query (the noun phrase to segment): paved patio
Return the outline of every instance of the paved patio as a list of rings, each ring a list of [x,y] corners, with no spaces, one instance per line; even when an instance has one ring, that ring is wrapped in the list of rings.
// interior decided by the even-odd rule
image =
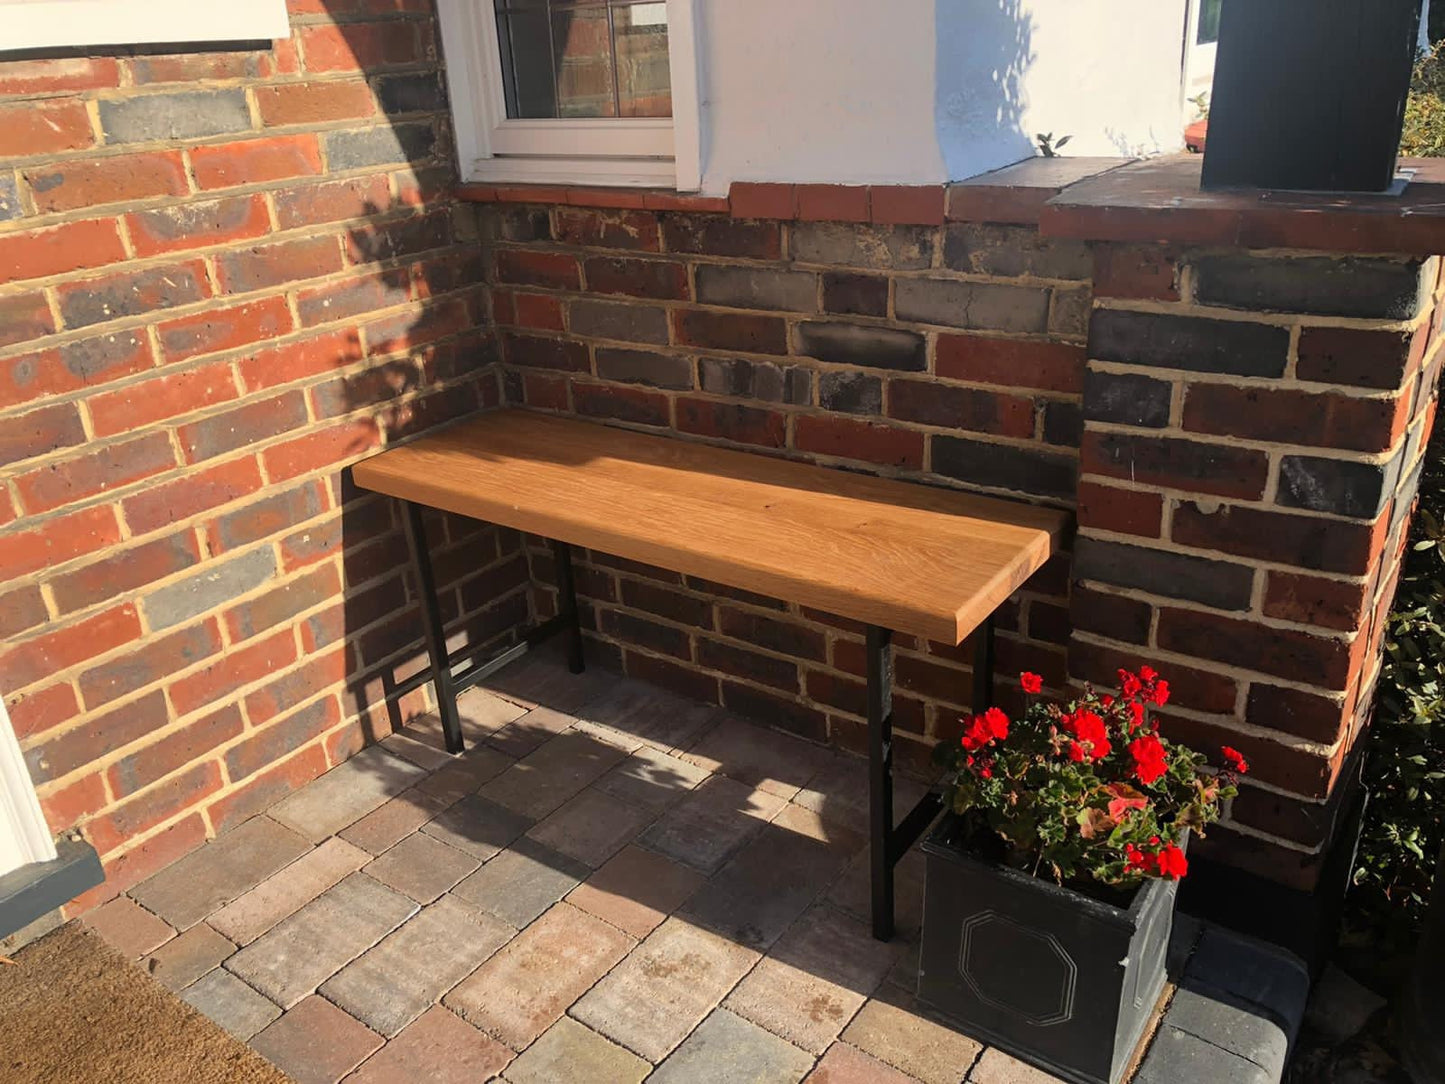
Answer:
[[[899,937],[882,945],[868,934],[864,763],[606,672],[571,677],[552,654],[534,653],[464,697],[465,755],[446,756],[435,720],[420,720],[87,916],[104,937],[303,1084],[414,1082],[800,1081],[1038,1084],[1052,1079],[933,1020],[912,1002],[923,868],[916,851],[899,868]],[[919,792],[904,784],[900,810]]]

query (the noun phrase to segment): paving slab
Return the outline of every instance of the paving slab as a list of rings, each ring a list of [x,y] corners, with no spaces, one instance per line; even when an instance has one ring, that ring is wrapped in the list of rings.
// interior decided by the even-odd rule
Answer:
[[[889,971],[904,947],[898,942],[878,942],[864,923],[829,908],[817,907],[805,914],[728,996],[723,1006],[816,1055],[825,1053]]]
[[[225,967],[284,1008],[291,1007],[417,912],[418,904],[361,873],[354,873],[297,911],[228,960]]]
[[[832,884],[848,861],[852,849],[833,845],[773,824],[766,824],[721,870],[707,881],[682,908],[683,916],[739,944],[762,950],[773,944],[804,910]]]
[[[596,789],[657,814],[681,801],[687,793],[710,777],[707,771],[678,757],[644,746],[613,768],[593,785]]]
[[[416,787],[388,801],[342,831],[339,838],[373,855],[382,853],[444,811],[455,799],[448,801]],[[443,773],[434,773],[423,785]]]
[[[1280,1025],[1264,1011],[1248,1002],[1220,993],[1206,994],[1184,987],[1177,989],[1164,1018],[1164,1023],[1253,1062],[1277,1079],[1283,1077],[1290,1040]]]
[[[580,732],[569,732],[555,737],[484,785],[479,792],[482,797],[535,820],[550,814],[628,755],[616,746]]]
[[[825,748],[786,734],[729,715],[724,717],[693,746],[681,755],[684,759],[716,774],[721,774],[750,786],[790,799],[833,759],[833,753]]]
[[[424,904],[433,902],[478,867],[480,861],[477,857],[450,846],[438,839],[419,831],[404,839],[365,866],[363,871],[378,881]]]
[[[236,951],[236,946],[205,923],[200,923],[158,948],[147,960],[147,968],[151,975],[172,991],[178,991],[188,986],[218,966]]]
[[[527,708],[503,697],[483,687],[473,686],[457,696],[457,708],[465,747],[469,749],[481,742],[489,735],[524,714]],[[440,717],[432,712],[409,721],[403,732],[416,740],[425,742],[440,750],[446,748]]]
[[[544,706],[563,712],[575,712],[619,679],[615,674],[595,667],[576,675],[570,673],[560,648],[549,645],[528,651],[521,659],[489,678],[479,687],[527,708]]]
[[[915,1079],[845,1043],[834,1043],[805,1080],[809,1084],[915,1084]]]
[[[299,1084],[334,1084],[380,1047],[385,1040],[340,1009],[318,996],[310,996],[252,1038],[250,1045]]]
[[[392,1037],[425,1012],[447,992],[514,936],[515,929],[448,896],[418,913],[323,984],[320,993],[381,1034]]]
[[[758,960],[757,953],[679,919],[668,919],[575,1005],[569,1015],[655,1064],[668,1056]]]
[[[572,890],[590,871],[585,865],[524,838],[511,848],[500,853],[455,887],[454,895],[516,929],[524,928]]]
[[[346,1079],[346,1084],[479,1084],[496,1076],[514,1056],[511,1050],[482,1033],[444,1008],[435,1006],[411,1023]]]
[[[366,863],[370,857],[367,852],[340,839],[329,839],[211,915],[207,923],[238,945],[248,944]]]
[[[895,999],[870,999],[841,1035],[842,1040],[926,1084],[956,1084],[967,1073],[982,1051],[980,1043],[922,1015],[912,997],[899,996]]]
[[[512,723],[490,735],[486,740],[487,747],[494,752],[517,759],[525,757],[555,737],[572,729],[578,721],[577,716],[547,707],[540,706],[531,709]]]
[[[600,866],[651,823],[655,816],[653,812],[590,787],[585,789],[527,832],[527,836],[534,841],[595,869]]]
[[[363,750],[275,805],[268,812],[270,816],[313,842],[318,842],[342,830],[385,802],[413,786],[427,774],[426,770],[396,756],[378,745]]]
[[[1166,1023],[1159,1028],[1144,1060],[1134,1078],[1134,1084],[1177,1084],[1197,1081],[1212,1084],[1276,1084],[1279,1078],[1253,1062],[1206,1041],[1172,1027]]]
[[[645,846],[709,874],[720,868],[734,851],[761,829],[764,823],[779,812],[785,803],[782,798],[723,777],[713,776],[686,796],[641,836],[640,841]]]
[[[723,715],[717,706],[686,699],[652,685],[628,679],[615,679],[607,688],[578,712],[587,721],[619,731],[665,752],[683,750],[696,743]]]
[[[120,896],[85,914],[81,921],[94,930],[114,949],[127,959],[136,960],[152,952],[176,936],[176,931],[171,925],[127,897]]]
[[[444,1004],[484,1031],[516,1050],[523,1050],[557,1021],[572,1003],[629,952],[635,942],[620,931],[566,903],[559,903],[494,955],[444,998]]]
[[[1214,926],[1207,926],[1188,964],[1181,985],[1204,992],[1219,991],[1258,1006],[1270,1014],[1290,1035],[1297,1034],[1308,999],[1310,984],[1308,969],[1302,961],[1284,949]]]
[[[387,736],[378,744],[395,755],[429,771],[434,771],[453,762],[457,756],[409,735],[405,730]]]
[[[1066,1084],[1061,1079],[1041,1069],[1027,1064],[996,1048],[989,1047],[983,1053],[967,1078],[969,1084]],[[1178,1084],[1192,1084],[1182,1081]]]
[[[840,751],[830,751],[817,773],[791,800],[813,811],[826,819],[837,822],[866,837],[868,829],[869,805],[868,765],[865,758]],[[896,824],[914,808],[927,789],[923,783],[904,775],[895,773],[894,818]]]
[[[813,1057],[760,1027],[723,1009],[717,1009],[658,1067],[650,1080],[656,1084],[733,1084],[739,1080],[754,1084],[797,1084],[813,1066]]]
[[[472,749],[420,782],[416,789],[447,806],[467,795],[474,794],[487,782],[515,763],[515,757],[495,749],[485,746]]]
[[[895,934],[903,940],[914,941],[921,931],[924,890],[925,863],[923,853],[915,846],[895,866]],[[869,866],[869,852],[865,849],[854,856],[844,872],[829,891],[828,899],[842,910],[864,921],[871,921],[871,872]]]
[[[591,1084],[640,1084],[653,1068],[647,1062],[564,1015],[507,1068],[504,1079],[511,1084],[570,1084],[575,1081]]]
[[[238,1039],[245,1042],[281,1015],[281,1008],[225,969],[217,969],[210,972],[182,991],[180,997]]]
[[[645,938],[703,883],[705,877],[697,871],[639,847],[628,846],[568,895],[567,901],[639,939]]]
[[[134,887],[129,895],[178,929],[186,929],[238,897],[311,849],[307,839],[267,816],[257,816],[206,843]]]
[[[481,861],[487,861],[525,832],[534,821],[472,794],[460,800],[424,826],[422,832]]]

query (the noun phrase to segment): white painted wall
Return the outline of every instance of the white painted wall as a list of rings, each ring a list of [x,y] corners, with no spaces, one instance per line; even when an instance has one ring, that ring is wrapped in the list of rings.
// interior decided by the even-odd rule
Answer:
[[[1066,154],[1101,155],[1175,150],[1182,144],[1181,67],[1187,0],[699,0],[703,111],[703,188],[721,194],[733,180],[845,183],[933,183],[975,175],[1032,155],[1036,132],[1074,136]]]

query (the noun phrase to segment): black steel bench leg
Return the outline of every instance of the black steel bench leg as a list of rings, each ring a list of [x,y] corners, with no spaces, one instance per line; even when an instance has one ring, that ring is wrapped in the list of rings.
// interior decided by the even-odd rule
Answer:
[[[980,714],[993,704],[994,652],[994,621],[992,615],[976,630],[973,656],[972,705],[975,714]]]
[[[434,575],[426,539],[422,507],[412,502],[403,501],[404,511],[403,521],[416,566],[426,642],[431,664],[430,671],[447,750],[450,754],[463,751],[463,740],[456,701],[457,690],[454,685]]]
[[[892,841],[893,830],[892,741],[892,700],[893,662],[890,630],[869,626],[866,635],[868,742],[869,753],[870,827],[870,852],[873,935],[880,940],[890,940],[894,932],[894,889]]]
[[[578,674],[584,672],[583,640],[575,589],[575,581],[571,558],[571,547],[566,543],[552,539],[551,545],[554,556],[558,593],[558,611],[566,626],[568,666],[571,673]]]

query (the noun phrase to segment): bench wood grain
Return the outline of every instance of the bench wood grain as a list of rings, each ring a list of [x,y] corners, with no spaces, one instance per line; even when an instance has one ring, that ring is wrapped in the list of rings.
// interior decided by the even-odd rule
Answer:
[[[507,410],[487,414],[369,458],[354,467],[354,480],[365,489],[812,607],[876,626],[959,644],[1058,549],[1069,520],[1064,512],[523,411]]]

